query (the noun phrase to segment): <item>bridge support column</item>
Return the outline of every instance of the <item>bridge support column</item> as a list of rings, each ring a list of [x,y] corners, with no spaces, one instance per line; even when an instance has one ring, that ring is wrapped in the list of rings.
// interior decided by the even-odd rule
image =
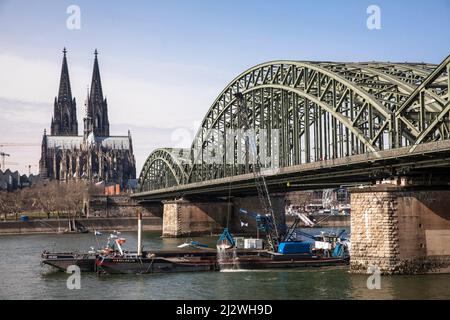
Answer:
[[[218,200],[192,200],[182,199],[163,201],[163,237],[179,237],[218,234],[222,232],[224,227],[228,227],[233,234],[246,234],[256,235],[256,222],[254,218],[249,218],[242,215],[239,211],[241,208],[251,212],[259,213],[263,213],[258,197],[253,196],[251,197],[239,197],[233,198],[231,202]],[[281,231],[285,225],[285,196],[281,194],[270,195],[274,211],[277,218],[277,225]],[[246,223],[241,225],[241,221]]]
[[[223,226],[226,226],[226,222],[228,211],[232,212],[232,205],[224,201],[191,201],[183,199],[163,201],[163,237],[179,237],[217,234],[222,231]]]
[[[436,187],[405,187],[381,184],[373,187],[357,188],[351,190],[351,253],[350,268],[352,273],[366,273],[371,265],[378,267],[383,274],[446,273],[450,273],[450,190]]]

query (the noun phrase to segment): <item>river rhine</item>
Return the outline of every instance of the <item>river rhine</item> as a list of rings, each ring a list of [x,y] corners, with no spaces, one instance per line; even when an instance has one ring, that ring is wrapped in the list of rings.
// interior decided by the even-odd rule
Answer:
[[[29,235],[8,235],[0,236],[0,299],[187,299],[372,299],[450,299],[450,275],[394,276],[381,276],[381,289],[367,289],[367,275],[350,275],[347,268],[265,271],[184,273],[168,274],[128,275],[110,275],[82,274],[80,290],[69,290],[66,286],[66,281],[69,275],[61,272],[55,272],[47,266],[40,267],[40,255],[43,250],[87,250],[97,244],[93,233],[70,235],[49,234]],[[161,239],[158,233],[144,233],[143,243],[145,249],[169,249],[182,243],[187,239]],[[136,245],[136,233],[122,233],[127,240],[125,247],[131,249]],[[216,237],[194,238],[210,245],[214,245]],[[106,235],[99,237],[100,245],[106,244]]]

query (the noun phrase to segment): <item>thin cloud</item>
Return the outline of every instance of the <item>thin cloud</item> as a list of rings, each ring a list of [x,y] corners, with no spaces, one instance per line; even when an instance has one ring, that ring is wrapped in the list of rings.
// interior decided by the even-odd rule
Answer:
[[[146,158],[153,149],[163,147],[189,147],[201,120],[214,100],[217,93],[221,91],[223,83],[216,77],[217,83],[206,85],[197,81],[205,75],[205,70],[199,69],[197,74],[193,65],[164,65],[164,68],[155,66],[156,73],[150,73],[152,66],[148,63],[141,72],[148,75],[148,79],[138,76],[134,78],[117,73],[106,63],[104,68],[100,60],[103,90],[108,100],[108,108],[112,135],[126,135],[129,128],[131,130],[138,170],[137,175]],[[49,130],[50,121],[53,114],[53,102],[58,90],[61,60],[52,62],[31,60],[9,53],[1,53],[0,58],[0,85],[3,89],[0,95],[0,123],[4,123],[0,129],[2,142],[14,143],[19,141],[32,144],[41,143],[43,129]],[[77,114],[79,126],[79,134],[82,134],[83,126],[82,121],[85,111],[86,88],[91,76],[90,61],[84,66],[72,64],[69,57],[69,70],[71,79],[72,93],[77,102]],[[38,163],[40,155],[40,147],[31,147],[25,150],[10,150],[14,155],[14,162],[20,163],[14,168],[19,170],[31,163]],[[157,72],[163,72],[174,75],[171,82],[166,79],[159,82]],[[31,170],[36,173],[38,169],[36,165]]]

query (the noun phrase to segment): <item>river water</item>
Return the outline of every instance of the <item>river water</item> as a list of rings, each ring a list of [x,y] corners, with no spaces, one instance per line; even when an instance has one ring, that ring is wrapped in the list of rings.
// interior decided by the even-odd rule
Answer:
[[[97,242],[93,234],[60,235],[56,234],[41,234],[37,235],[0,235],[0,299],[450,299],[450,275],[396,276],[381,276],[381,289],[367,289],[367,275],[350,275],[347,267],[323,269],[301,270],[210,272],[162,274],[132,275],[110,275],[82,274],[80,290],[67,290],[66,282],[69,274],[56,272],[47,266],[40,267],[40,254],[44,249],[61,251],[72,250],[88,250],[92,246],[97,246]],[[187,239],[161,239],[158,233],[144,233],[143,242],[145,249],[171,249],[182,243]],[[136,233],[122,233],[127,240],[125,247],[131,250],[136,246]],[[195,238],[193,239],[214,246],[217,237]],[[98,238],[101,245],[105,245],[107,234]]]

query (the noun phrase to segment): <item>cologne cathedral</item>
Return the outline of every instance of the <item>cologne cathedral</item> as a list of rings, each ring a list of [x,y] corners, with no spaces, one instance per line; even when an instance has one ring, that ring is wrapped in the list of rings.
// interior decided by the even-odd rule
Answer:
[[[66,53],[68,53],[64,47],[61,73],[58,96],[54,99],[54,111],[51,123],[51,130],[50,135],[44,130],[42,142],[41,159],[39,165],[40,176],[45,179],[65,181],[72,180],[86,180],[94,182],[103,182],[107,184],[120,184],[122,188],[126,187],[130,179],[136,179],[136,168],[131,135],[129,131],[127,136],[110,136],[110,129],[108,115],[107,101],[103,96],[98,59],[96,49],[95,54],[91,85],[86,102],[86,114],[84,120],[84,128],[83,135],[78,135],[78,129],[76,101],[72,96]]]

